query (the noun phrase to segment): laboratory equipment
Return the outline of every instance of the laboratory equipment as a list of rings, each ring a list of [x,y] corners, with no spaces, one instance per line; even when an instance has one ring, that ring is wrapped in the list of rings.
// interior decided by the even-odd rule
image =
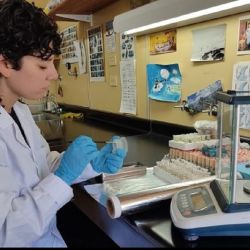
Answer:
[[[172,197],[170,212],[173,224],[179,229],[187,240],[195,240],[202,236],[250,236],[250,180],[242,178],[238,178],[237,168],[238,162],[238,152],[240,141],[240,123],[244,117],[244,110],[250,107],[250,92],[246,91],[236,92],[238,91],[230,91],[224,92],[220,91],[215,94],[219,105],[217,121],[218,129],[217,133],[218,139],[218,147],[216,155],[216,179],[210,183],[193,188],[186,189],[178,192]]]

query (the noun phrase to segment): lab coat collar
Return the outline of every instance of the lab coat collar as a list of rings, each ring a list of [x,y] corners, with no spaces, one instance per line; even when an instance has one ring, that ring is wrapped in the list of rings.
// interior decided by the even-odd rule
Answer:
[[[24,138],[19,128],[12,118],[4,108],[0,107],[0,128],[4,129],[8,127],[13,125],[15,129],[15,134],[16,138],[20,143],[26,147],[28,147],[27,143],[26,143]],[[30,137],[29,132],[27,129],[30,126],[28,122],[29,122],[29,119],[27,119],[26,114],[23,110],[22,107],[23,104],[16,102],[13,107],[16,113],[24,131],[26,138],[29,143],[30,147],[31,140],[32,141]]]
[[[14,122],[13,120],[6,110],[1,106],[0,107],[0,128],[3,129],[4,129],[12,125]]]
[[[31,134],[30,133],[30,125],[31,127],[30,121],[31,123],[30,117],[27,116],[31,114],[26,111],[26,107],[25,108],[23,107],[27,105],[19,102],[16,102],[14,106],[13,107],[20,122],[30,147],[33,147],[33,138]],[[17,133],[22,137],[18,138],[19,140],[21,139],[23,143],[27,146],[27,145],[23,136],[21,133]]]

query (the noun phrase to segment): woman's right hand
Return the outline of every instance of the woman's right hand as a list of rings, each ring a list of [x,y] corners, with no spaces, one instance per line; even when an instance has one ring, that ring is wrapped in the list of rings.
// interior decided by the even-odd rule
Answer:
[[[59,177],[69,185],[71,185],[74,181],[74,180],[78,178],[91,160],[95,159],[98,154],[98,150],[96,145],[90,137],[84,136],[80,136],[73,141],[65,152],[60,163],[59,167],[55,170],[55,175]]]

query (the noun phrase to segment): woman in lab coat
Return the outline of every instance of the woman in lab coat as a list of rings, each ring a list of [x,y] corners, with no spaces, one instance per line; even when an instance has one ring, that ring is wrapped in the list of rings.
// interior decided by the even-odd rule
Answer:
[[[78,137],[62,155],[57,152],[51,152],[47,143],[41,135],[39,130],[34,121],[27,105],[19,101],[20,98],[33,99],[40,99],[47,91],[51,80],[55,80],[58,76],[53,63],[54,55],[60,53],[59,49],[61,41],[56,24],[51,20],[39,9],[23,0],[0,0],[0,140],[0,247],[62,247],[66,246],[56,226],[56,213],[64,205],[72,199],[73,195],[71,184],[85,180],[96,175],[101,172],[114,173],[121,168],[125,154],[124,150],[118,150],[112,153],[112,146],[107,144],[99,151],[91,138],[84,136]]]

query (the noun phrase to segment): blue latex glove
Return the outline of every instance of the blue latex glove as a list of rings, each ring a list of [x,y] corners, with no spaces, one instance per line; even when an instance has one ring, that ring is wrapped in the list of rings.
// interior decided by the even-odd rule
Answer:
[[[77,179],[81,174],[89,162],[95,158],[96,158],[99,152],[96,145],[90,137],[84,136],[80,136],[74,140],[65,152],[63,156],[60,164],[56,171],[54,173],[69,185],[71,185],[75,179]]]
[[[122,168],[123,162],[127,152],[123,149],[119,149],[119,148],[114,152],[111,151],[113,150],[112,143],[108,143],[100,150],[98,155],[97,156],[91,163],[94,170],[99,173],[101,172],[106,173],[115,173],[119,171]],[[118,137],[113,137],[112,140],[116,138]]]

